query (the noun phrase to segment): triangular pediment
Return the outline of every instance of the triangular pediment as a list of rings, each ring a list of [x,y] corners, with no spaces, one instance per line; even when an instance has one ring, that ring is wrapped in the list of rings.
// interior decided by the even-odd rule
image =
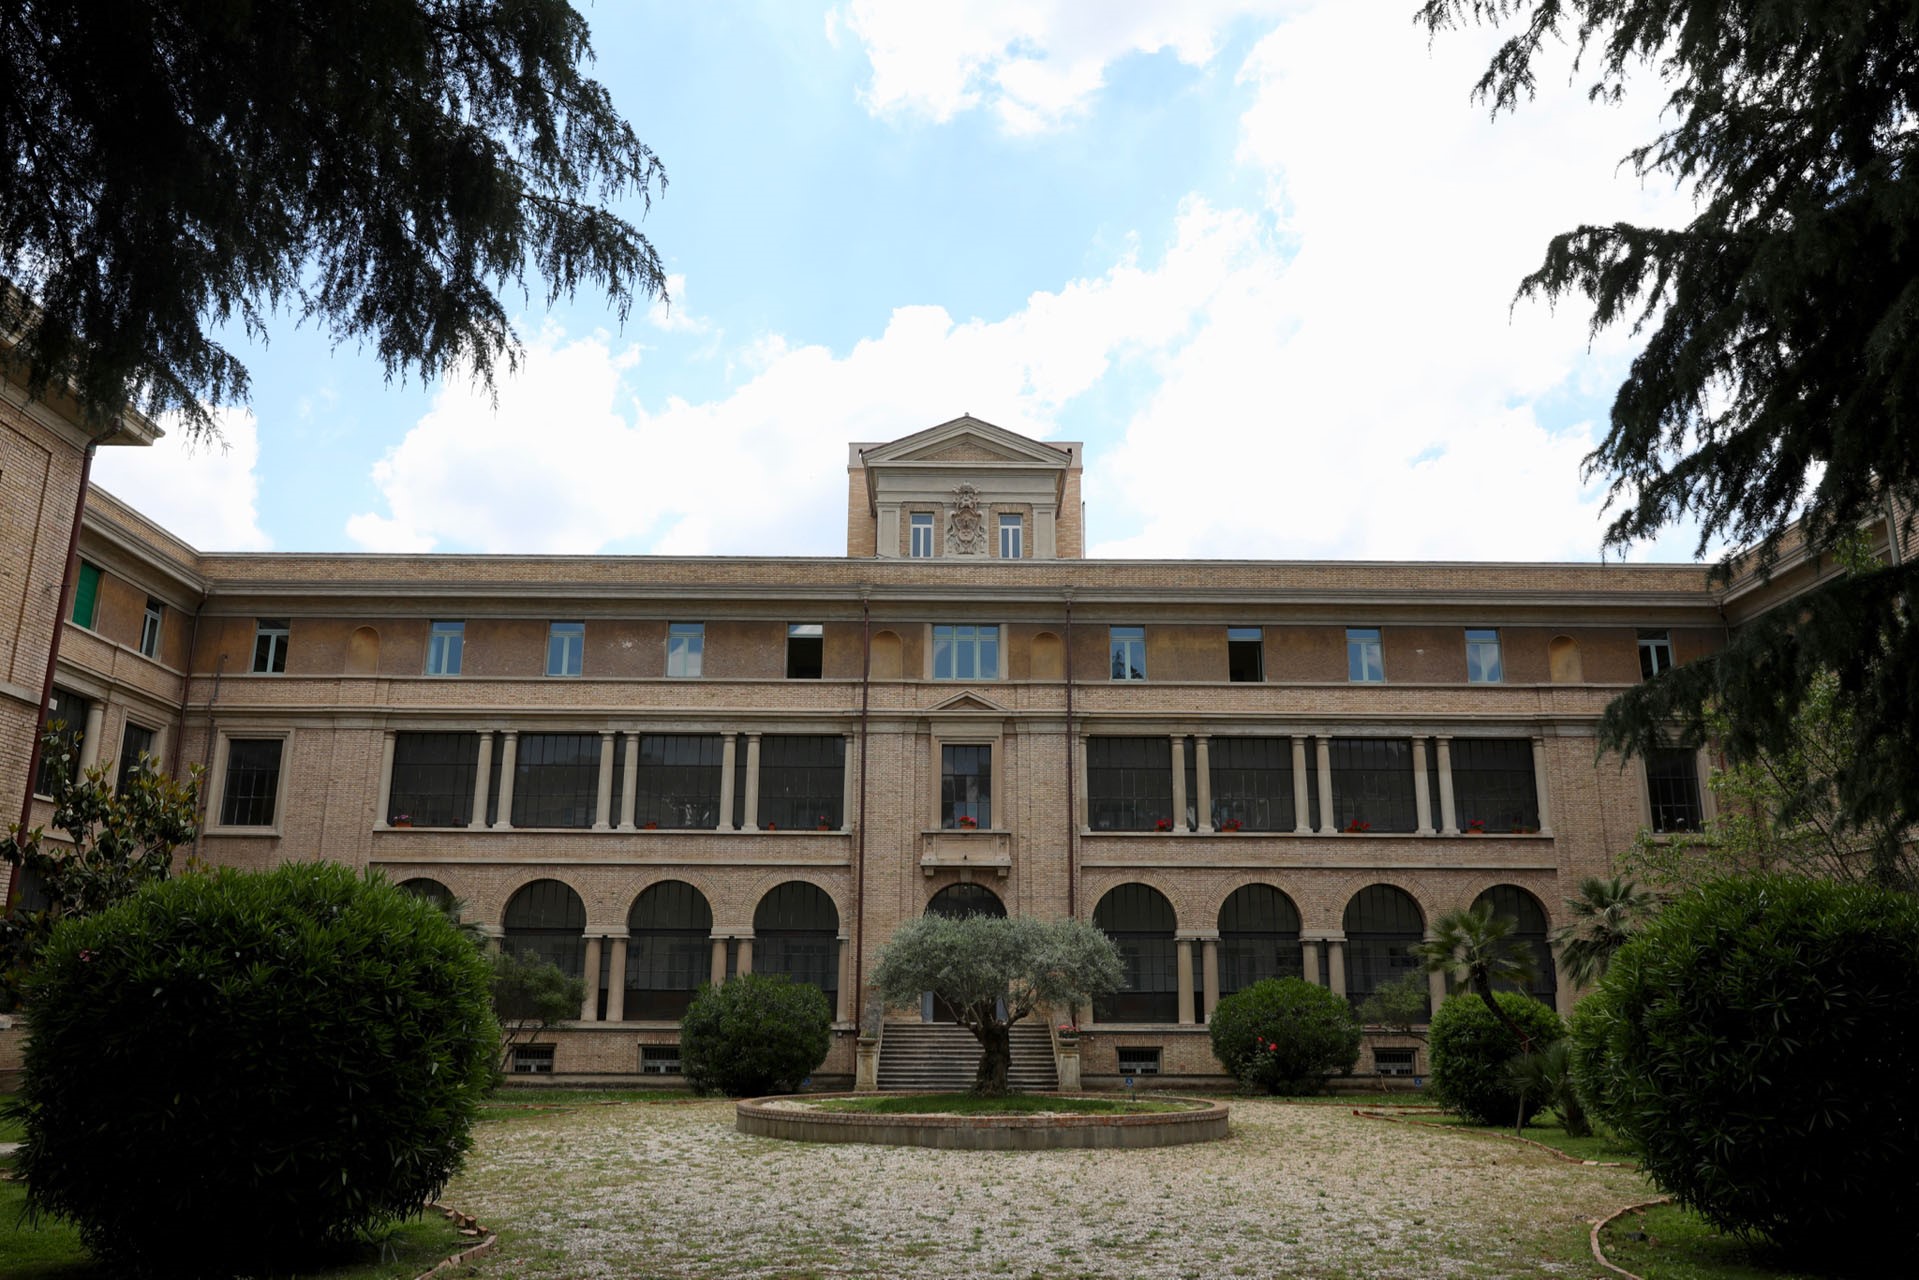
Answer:
[[[867,466],[890,464],[1010,464],[1061,469],[1072,465],[1071,450],[1040,442],[965,414],[948,422],[862,451],[862,457]]]
[[[977,694],[970,692],[963,692],[930,709],[932,713],[973,712],[988,712],[1004,714],[1007,709]]]

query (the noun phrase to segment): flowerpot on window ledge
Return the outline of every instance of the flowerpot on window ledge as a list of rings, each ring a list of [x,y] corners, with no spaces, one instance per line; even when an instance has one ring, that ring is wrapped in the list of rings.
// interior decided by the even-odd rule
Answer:
[[[643,824],[642,829],[651,831],[659,829],[659,825],[657,821],[648,821]]]
[[[414,825],[410,817],[401,815],[392,819],[389,824],[392,828],[410,828]]]
[[[978,830],[978,825],[977,820],[970,818],[961,818],[956,821],[954,829],[969,832]]]
[[[1485,825],[1483,821],[1474,820],[1467,823],[1463,829],[1463,834],[1468,835],[1481,835],[1485,834]]]
[[[1347,824],[1343,830],[1344,834],[1368,834],[1372,829],[1370,821],[1356,820]]]
[[[1163,834],[1172,832],[1173,826],[1171,820],[1162,818],[1156,821],[1153,828],[1154,832]]]
[[[1219,833],[1228,834],[1239,833],[1243,828],[1242,821],[1235,819],[1229,819],[1219,825],[1216,829]]]

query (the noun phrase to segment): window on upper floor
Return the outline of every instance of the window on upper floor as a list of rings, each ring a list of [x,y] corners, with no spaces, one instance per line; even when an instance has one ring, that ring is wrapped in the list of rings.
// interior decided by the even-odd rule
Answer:
[[[115,787],[116,794],[123,794],[131,780],[154,765],[152,755],[157,739],[157,731],[137,724],[129,720],[124,724]]]
[[[141,654],[150,658],[157,658],[163,629],[164,604],[152,598],[147,598],[138,649]]]
[[[942,680],[995,680],[999,674],[999,625],[941,624],[933,626],[933,677]]]
[[[1143,626],[1111,626],[1109,630],[1109,654],[1112,680],[1144,680],[1146,676],[1146,658]]]
[[[837,830],[843,826],[845,780],[844,767],[845,739],[838,735],[764,735],[761,742],[757,821],[760,828],[789,830],[824,829]]]
[[[389,824],[402,815],[417,827],[454,827],[467,825],[472,815],[479,747],[478,732],[400,732],[395,735],[393,765],[390,781],[388,811],[383,817]]]
[[[1531,740],[1455,737],[1450,744],[1451,773],[1457,822],[1462,830],[1501,833],[1536,831],[1539,827],[1538,797]],[[1434,814],[1441,813],[1440,802],[1434,799]]]
[[[1645,765],[1653,832],[1672,833],[1697,831],[1704,823],[1704,814],[1698,772],[1697,752],[1690,748],[1658,748],[1647,755]]]
[[[78,572],[71,616],[72,623],[92,630],[95,622],[102,571],[99,567],[81,560]]]
[[[668,633],[666,675],[676,678],[694,678],[702,676],[703,661],[704,623],[675,622],[670,623]]]
[[[1638,650],[1642,679],[1650,680],[1655,676],[1672,668],[1674,664],[1672,647],[1668,630],[1641,630],[1638,634]]]
[[[1410,739],[1333,738],[1328,745],[1333,797],[1333,827],[1346,832],[1415,832],[1418,826]]]
[[[546,674],[551,677],[575,677],[583,674],[584,622],[550,622],[547,652]]]
[[[56,688],[49,702],[45,727],[57,737],[55,742],[44,745],[35,786],[35,793],[50,796],[61,778],[75,776],[77,770],[83,736],[91,704],[89,700],[69,691]]]
[[[941,801],[940,824],[943,828],[964,829],[987,829],[992,827],[992,747],[986,744],[943,744],[941,750]]]
[[[1504,681],[1499,632],[1493,629],[1466,629],[1465,636],[1468,680],[1472,683],[1496,683]]]
[[[284,738],[233,738],[228,740],[219,822],[224,826],[272,826],[275,821],[284,745]]]
[[[823,675],[823,625],[816,623],[788,624],[787,631],[786,674],[787,679],[820,679]]]
[[[1296,827],[1291,738],[1247,737],[1216,735],[1210,739],[1211,825],[1220,830],[1291,831]]]
[[[1023,517],[1017,514],[1000,514],[999,519],[999,554],[1001,559],[1018,559],[1023,557]]]
[[[431,625],[425,674],[435,676],[458,676],[462,670],[464,627],[463,621],[435,620]]]
[[[1163,822],[1170,831],[1173,821],[1170,739],[1162,734],[1150,737],[1091,737],[1086,740],[1086,763],[1088,822],[1093,831],[1152,831]]]
[[[1263,681],[1263,629],[1258,627],[1227,627],[1229,681],[1234,682],[1248,682],[1255,683]]]
[[[259,619],[256,623],[256,633],[251,670],[255,673],[281,674],[285,672],[290,632],[288,619]]]
[[[1383,654],[1380,628],[1348,628],[1346,632],[1349,682],[1384,682]]]
[[[589,828],[595,821],[601,738],[598,733],[574,734],[521,734],[517,743],[511,825],[517,828]]]
[[[909,522],[909,556],[915,558],[931,558],[934,554],[934,518],[932,513],[910,513]]]
[[[641,734],[635,784],[634,822],[639,826],[667,829],[713,829],[719,825],[724,751],[721,735],[677,735]],[[746,754],[743,743],[739,755]]]

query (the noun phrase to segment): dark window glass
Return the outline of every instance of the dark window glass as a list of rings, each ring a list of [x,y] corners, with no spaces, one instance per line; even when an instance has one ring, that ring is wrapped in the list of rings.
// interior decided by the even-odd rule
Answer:
[[[1209,746],[1211,772],[1212,822],[1216,829],[1232,821],[1251,831],[1292,831],[1296,824],[1291,742],[1288,738],[1213,737]]]
[[[1263,630],[1257,627],[1229,627],[1227,633],[1229,678],[1231,682],[1263,682]]]
[[[717,828],[723,744],[719,735],[642,735],[640,740],[636,779],[635,822],[643,828],[650,825],[665,829],[712,829]]]
[[[1424,921],[1417,905],[1409,895],[1390,885],[1371,885],[1357,892],[1344,913],[1345,951],[1348,999],[1356,1008],[1382,986],[1424,969],[1414,951],[1424,940]]]
[[[1666,748],[1653,750],[1646,758],[1647,780],[1654,832],[1667,833],[1697,831],[1704,823],[1695,751],[1689,748]]]
[[[667,881],[652,886],[639,895],[629,913],[624,1005],[625,1018],[637,1020],[680,1020],[698,987],[710,980],[712,914],[706,898],[692,885],[679,881]]]
[[[943,745],[942,752],[941,826],[949,828],[971,827],[988,828],[992,827],[992,806],[991,747],[986,745]]]
[[[465,827],[471,818],[480,736],[472,732],[401,732],[396,734],[387,821],[403,815],[418,827]]]
[[[255,673],[284,673],[290,634],[288,619],[260,619],[256,625],[256,639],[251,670]]]
[[[583,670],[584,622],[555,622],[550,623],[547,656],[546,675],[560,677],[581,675]]]
[[[89,629],[94,626],[101,572],[96,565],[81,561],[78,572],[71,620],[76,624]]]
[[[586,917],[582,901],[572,888],[557,880],[541,879],[524,886],[510,899],[503,920],[503,947],[517,954],[545,959],[572,978],[584,978],[584,932]]]
[[[1451,743],[1452,774],[1455,793],[1455,815],[1462,831],[1478,822],[1486,832],[1535,831],[1539,825],[1531,740],[1456,738]]]
[[[1399,739],[1333,739],[1329,742],[1335,826],[1343,832],[1357,827],[1376,832],[1412,832],[1417,830],[1416,809],[1410,740]]]
[[[1530,893],[1516,886],[1503,884],[1494,886],[1479,895],[1474,904],[1475,909],[1490,902],[1496,917],[1505,917],[1514,921],[1513,940],[1528,950],[1533,960],[1533,980],[1524,992],[1552,1007],[1556,1007],[1556,978],[1546,916],[1537,899]],[[1519,990],[1514,984],[1498,984],[1504,989]]]
[[[1177,950],[1175,916],[1169,901],[1156,890],[1143,884],[1123,884],[1109,891],[1097,904],[1092,922],[1111,938],[1120,951],[1124,973],[1122,990],[1094,1001],[1095,1022],[1127,1023],[1176,1023],[1178,1016]]]
[[[164,607],[159,601],[149,598],[146,603],[143,619],[138,652],[147,657],[157,657],[163,628]]]
[[[947,918],[962,918],[975,915],[993,918],[1005,918],[1007,914],[1003,901],[990,889],[977,883],[964,882],[947,886],[936,893],[927,906],[925,915]]]
[[[137,772],[153,766],[152,754],[157,737],[157,731],[129,722],[124,726],[115,789],[117,793],[123,793]]]
[[[823,674],[823,626],[819,624],[788,624],[786,677],[790,679],[821,679]]]
[[[1092,831],[1130,831],[1153,830],[1158,822],[1172,820],[1171,747],[1169,738],[1092,737],[1087,740],[1088,817]]]
[[[601,738],[596,734],[521,734],[518,739],[511,824],[517,828],[591,828],[595,815]]]
[[[838,735],[766,735],[761,741],[758,824],[763,828],[811,829],[823,826],[837,831],[843,824],[844,778],[844,739]]]
[[[830,1008],[838,1012],[835,999],[838,988],[838,912],[827,894],[814,885],[796,881],[777,886],[762,899],[755,913],[753,967],[756,972],[785,975],[796,982],[810,983],[826,994]]]
[[[51,795],[61,778],[71,778],[77,774],[82,740],[91,704],[89,700],[68,691],[56,689],[49,704],[46,726],[56,740],[44,745],[35,790],[41,795]]]
[[[417,877],[400,882],[396,887],[402,891],[431,903],[438,909],[449,914],[454,914],[455,899],[446,885],[434,879],[426,877]]]
[[[1303,953],[1300,941],[1300,920],[1294,904],[1279,890],[1265,885],[1247,885],[1235,891],[1221,907],[1218,924],[1220,936],[1218,957],[1220,996],[1230,995],[1266,978],[1303,977]]]
[[[1671,668],[1674,664],[1671,642],[1667,631],[1641,631],[1638,636],[1638,650],[1643,679],[1649,679]]]
[[[284,744],[282,739],[236,739],[229,740],[221,813],[221,824],[227,826],[271,826],[275,818],[275,806]]]

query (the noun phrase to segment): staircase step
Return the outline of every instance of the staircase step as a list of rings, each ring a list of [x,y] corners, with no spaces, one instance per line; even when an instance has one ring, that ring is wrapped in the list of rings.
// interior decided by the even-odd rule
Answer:
[[[882,1090],[961,1090],[969,1087],[977,1071],[980,1049],[973,1033],[955,1024],[931,1024],[915,1022],[889,1022],[884,1027],[877,1083]],[[1009,1085],[1026,1090],[1050,1090],[1058,1087],[1049,1031],[1037,1025],[1014,1026],[1010,1036]]]

